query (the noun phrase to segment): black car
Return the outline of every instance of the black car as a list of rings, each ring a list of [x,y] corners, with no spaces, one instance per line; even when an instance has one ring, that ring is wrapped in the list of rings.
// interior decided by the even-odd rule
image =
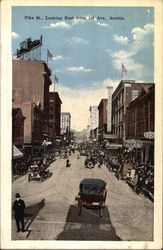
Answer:
[[[94,167],[96,163],[96,158],[90,157],[91,158],[87,158],[85,161],[85,167],[88,168],[94,168]]]
[[[99,214],[101,218],[102,216],[102,209],[104,208],[107,194],[106,183],[104,180],[99,179],[87,178],[88,179],[83,179],[80,183],[79,188],[79,192],[77,197],[76,198],[77,202],[78,200],[78,215],[80,215],[82,210],[82,207],[84,207],[88,209],[99,209]]]

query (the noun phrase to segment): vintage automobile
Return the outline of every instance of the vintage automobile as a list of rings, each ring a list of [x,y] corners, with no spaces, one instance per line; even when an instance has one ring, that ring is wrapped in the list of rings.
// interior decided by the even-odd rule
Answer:
[[[79,188],[79,192],[77,197],[76,198],[77,202],[78,200],[78,215],[80,215],[82,211],[83,206],[84,207],[88,209],[99,209],[99,214],[101,218],[103,214],[103,207],[104,209],[107,194],[106,183],[104,180],[99,179],[95,179],[87,178],[88,179],[83,179],[80,183]]]
[[[30,160],[30,165],[33,165],[31,164],[36,163],[38,165],[39,165],[43,164],[44,158],[43,156],[37,155],[32,155],[31,159]]]
[[[44,164],[40,165],[37,165],[35,162],[32,166],[31,164],[28,175],[28,181],[30,182],[32,180],[40,180],[41,182],[50,177],[50,170],[46,170],[46,166]]]
[[[96,158],[94,157],[88,157],[87,159],[86,157],[85,163],[84,163],[86,168],[90,168],[91,169],[92,167],[93,169],[96,163]]]
[[[67,152],[67,150],[61,150],[60,155],[61,160],[62,159],[66,159],[68,155]]]

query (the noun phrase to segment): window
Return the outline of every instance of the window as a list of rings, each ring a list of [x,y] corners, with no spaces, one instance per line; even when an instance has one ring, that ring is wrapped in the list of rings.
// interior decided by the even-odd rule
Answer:
[[[49,103],[53,103],[55,101],[53,99],[49,99]]]
[[[138,90],[132,90],[132,101],[138,97]]]
[[[50,107],[50,112],[53,112],[53,107]]]

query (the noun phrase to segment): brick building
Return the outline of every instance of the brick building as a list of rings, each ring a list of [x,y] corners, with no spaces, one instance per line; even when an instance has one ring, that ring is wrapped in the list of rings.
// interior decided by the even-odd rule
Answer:
[[[50,131],[49,129],[50,136],[52,139],[56,136],[60,136],[60,130],[61,122],[60,124],[61,116],[61,106],[62,102],[59,96],[58,92],[50,92],[49,95],[49,115]]]
[[[50,77],[51,73],[49,69],[44,61],[33,61],[13,60],[13,108],[21,108],[24,117],[26,117],[24,125],[24,143],[32,145],[33,144],[41,144],[44,138],[48,136],[49,132],[49,86],[51,83]]]
[[[148,90],[149,87],[153,86],[153,83],[136,83],[135,81],[129,80],[122,80],[117,87],[112,95],[112,132],[119,140],[120,141],[124,143],[126,137],[125,132],[126,132],[125,127],[125,122],[126,106],[132,101],[136,98],[137,98],[140,93],[142,89],[143,86],[144,90]]]
[[[22,113],[22,110],[19,108],[13,108],[12,111],[12,143],[16,145],[21,147],[23,145],[24,141],[24,122],[25,118]]]
[[[144,162],[150,162],[153,166],[154,162],[154,121],[155,99],[155,87],[154,85],[145,90],[143,86],[138,97],[129,104],[126,108],[126,118],[125,116],[126,124],[126,144],[130,147],[132,148],[132,155],[135,159],[136,160],[140,160]],[[134,144],[138,143],[137,147],[134,148]]]
[[[98,106],[99,114],[99,123],[98,127],[99,139],[100,141],[103,140],[104,136],[105,133],[106,135],[107,131],[107,99],[101,99],[101,100]]]

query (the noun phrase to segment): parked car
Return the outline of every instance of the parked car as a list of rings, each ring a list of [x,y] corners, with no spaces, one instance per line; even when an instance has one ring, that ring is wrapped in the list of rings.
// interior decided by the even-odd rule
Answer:
[[[30,182],[32,180],[40,180],[41,182],[50,177],[50,170],[46,170],[46,166],[44,165],[38,166],[38,165],[34,163],[30,168],[28,175],[28,181]]]

